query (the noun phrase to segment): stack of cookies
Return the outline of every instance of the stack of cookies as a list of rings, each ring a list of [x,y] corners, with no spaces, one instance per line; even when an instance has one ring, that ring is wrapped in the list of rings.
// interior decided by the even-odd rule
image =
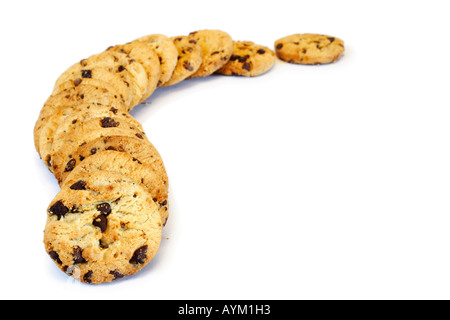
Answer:
[[[140,123],[130,115],[129,111],[150,97],[157,88],[170,86],[187,79],[205,77],[215,74],[255,77],[271,69],[275,61],[275,54],[283,61],[301,64],[321,64],[335,62],[343,52],[343,42],[337,38],[323,35],[307,34],[295,34],[275,41],[275,52],[268,48],[249,41],[233,41],[229,34],[219,30],[201,30],[183,36],[169,37],[159,34],[144,36],[126,44],[113,46],[101,53],[93,55],[74,64],[57,79],[53,92],[42,108],[34,129],[35,146],[42,160],[58,181],[61,189],[49,206],[44,236],[45,250],[63,272],[85,283],[100,283],[112,281],[138,272],[154,257],[160,245],[162,230],[168,218],[168,179],[161,156],[148,139]]]
[[[157,88],[169,86],[191,78],[205,77],[212,74],[237,75],[252,77],[266,72],[274,65],[275,53],[269,48],[246,41],[234,41],[227,33],[217,30],[202,30],[183,36],[169,37],[159,34],[145,36],[128,43],[111,47],[101,53],[93,55],[71,66],[57,80],[52,93],[42,108],[34,129],[35,146],[42,160],[58,181],[61,189],[48,207],[48,216],[44,234],[45,250],[63,272],[85,283],[100,283],[112,281],[138,272],[154,257],[160,245],[162,229],[168,219],[168,179],[161,156],[149,140],[140,124],[128,112],[152,95]]]

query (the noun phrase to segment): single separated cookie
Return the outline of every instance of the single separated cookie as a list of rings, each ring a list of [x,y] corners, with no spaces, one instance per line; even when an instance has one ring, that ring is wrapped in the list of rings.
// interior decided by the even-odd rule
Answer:
[[[105,171],[96,171],[81,177],[73,183],[62,188],[48,207],[48,215],[44,233],[44,242],[46,251],[60,269],[69,275],[82,282],[96,284],[115,280],[134,274],[140,270],[155,256],[161,242],[162,225],[158,205],[154,203],[150,195],[142,186],[119,174]]]
[[[234,48],[233,53],[229,61],[221,68],[216,72],[217,74],[243,76],[251,77],[260,75],[271,69],[275,61],[275,53],[270,49],[261,45],[256,44],[250,41],[234,41]]]
[[[290,63],[303,64],[325,64],[334,62],[341,56],[344,51],[344,42],[340,39],[331,36],[305,33],[306,34],[295,34],[280,39],[275,42],[276,55],[282,60]]]

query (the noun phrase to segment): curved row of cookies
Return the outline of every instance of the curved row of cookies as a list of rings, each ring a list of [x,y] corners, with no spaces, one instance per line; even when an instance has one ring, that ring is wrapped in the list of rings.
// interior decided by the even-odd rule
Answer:
[[[35,147],[43,161],[56,178],[61,188],[48,207],[48,216],[44,234],[45,249],[58,267],[66,273],[85,283],[100,283],[114,280],[137,273],[153,258],[159,247],[162,229],[168,217],[168,179],[161,156],[148,139],[141,125],[128,112],[148,98],[157,88],[175,84],[186,79],[209,76],[214,73],[229,75],[256,76],[267,71],[273,66],[275,55],[271,49],[246,41],[234,41],[227,33],[217,30],[201,30],[185,36],[169,37],[158,34],[145,36],[126,44],[111,47],[101,53],[93,55],[69,67],[56,81],[53,92],[42,108],[34,129]]]

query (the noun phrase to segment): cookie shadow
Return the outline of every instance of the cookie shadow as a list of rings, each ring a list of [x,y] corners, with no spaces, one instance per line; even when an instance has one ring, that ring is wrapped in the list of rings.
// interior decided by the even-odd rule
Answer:
[[[180,82],[176,84],[166,87],[157,88],[152,94],[152,95],[140,104],[134,107],[130,112],[131,115],[140,121],[145,122],[146,119],[163,107],[167,107],[169,103],[165,103],[170,99],[178,99],[184,95],[192,93],[195,88],[201,88],[205,82],[215,81],[213,80],[221,77],[216,75],[211,75],[211,76],[200,78],[187,79]]]

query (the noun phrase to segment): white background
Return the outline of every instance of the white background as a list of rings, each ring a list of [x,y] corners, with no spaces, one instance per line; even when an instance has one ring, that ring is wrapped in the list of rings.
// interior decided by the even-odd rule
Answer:
[[[450,106],[449,99],[450,49],[447,1],[250,1],[226,2],[204,1],[109,1],[4,1],[0,4],[1,60],[1,165],[0,298],[7,299],[450,299]],[[345,40],[345,54],[335,65],[301,66],[277,61],[272,71],[254,79],[218,76],[186,81],[170,88],[158,89],[146,102],[131,112],[143,125],[150,139],[162,155],[170,180],[170,216],[157,257],[138,274],[106,285],[81,284],[61,272],[44,251],[43,238],[47,206],[60,188],[37,154],[33,144],[33,127],[42,106],[52,89],[55,80],[68,66],[111,45],[127,42],[147,34],[182,35],[200,29],[222,29],[236,40],[249,40],[271,47],[276,39],[295,33],[324,33]]]

